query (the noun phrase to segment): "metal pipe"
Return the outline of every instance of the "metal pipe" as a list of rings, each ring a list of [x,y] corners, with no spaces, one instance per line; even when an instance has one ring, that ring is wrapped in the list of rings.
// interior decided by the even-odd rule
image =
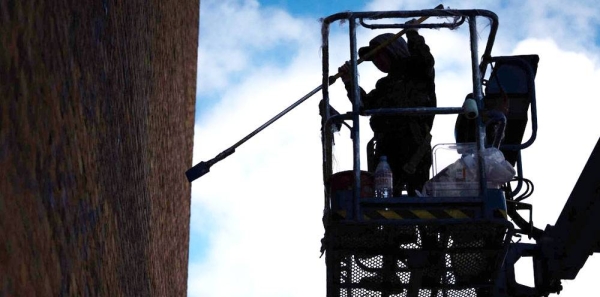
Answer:
[[[469,19],[470,43],[471,47],[472,80],[473,86],[473,99],[477,102],[478,110],[483,110],[483,100],[481,76],[480,68],[478,66],[478,60],[479,62],[478,54],[477,31],[476,16],[471,16]],[[481,117],[476,117],[477,125],[477,136],[476,143],[477,141],[478,152],[482,152],[485,147],[485,136],[486,130]],[[487,195],[485,190],[487,187],[485,171],[485,159],[478,153],[480,181],[480,195]]]
[[[360,91],[358,84],[357,69],[357,54],[356,25],[354,17],[349,19],[350,49],[350,59],[352,79],[352,100],[353,105],[352,118],[353,124],[352,128],[353,152],[354,189],[353,190],[353,212],[355,220],[360,221],[363,219],[359,216],[360,210],[360,171],[360,150],[359,113],[361,104]]]
[[[235,152],[235,149],[273,123],[312,96],[320,90],[323,86],[319,86],[304,96],[281,112],[259,127],[242,139],[218,155],[214,158],[208,161],[199,163],[186,171],[186,176],[189,182],[191,182],[200,177],[208,173],[211,166],[227,157]]]
[[[464,10],[448,9],[426,9],[424,10],[387,11],[352,12],[342,12],[331,15],[323,19],[323,23],[331,23],[338,20],[353,18],[358,19],[371,19],[373,20],[387,18],[411,18],[424,16],[431,17],[452,17],[463,16],[467,17],[476,16],[480,16],[488,18],[497,24],[497,15],[489,10],[471,9]],[[498,26],[494,26],[490,29],[494,30]]]
[[[440,114],[459,114],[464,112],[464,109],[461,107],[417,107],[415,108],[397,108],[375,109],[365,110],[361,112],[361,115],[369,116],[372,115],[387,115],[391,114],[412,115],[417,115]]]
[[[364,27],[370,29],[401,29],[424,28],[436,29],[443,28],[448,28],[452,30],[455,29],[463,24],[465,20],[465,17],[461,17],[460,21],[456,21],[452,23],[448,23],[418,24],[420,25],[412,24],[369,24],[365,23],[362,17],[359,22]]]
[[[324,200],[324,209],[327,210],[331,208],[331,194],[328,186],[330,177],[332,174],[332,150],[333,134],[331,131],[331,127],[324,123],[321,129],[322,143],[322,160]],[[325,108],[325,119],[329,119],[330,115],[330,110],[328,90],[329,84],[328,72],[329,70],[329,50],[328,43],[329,27],[325,26],[321,29],[322,39],[322,92]]]

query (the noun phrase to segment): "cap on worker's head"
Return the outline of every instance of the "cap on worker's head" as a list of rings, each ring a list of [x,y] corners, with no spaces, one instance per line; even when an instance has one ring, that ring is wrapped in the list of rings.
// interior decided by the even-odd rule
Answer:
[[[395,37],[395,35],[391,33],[385,33],[375,37],[369,42],[369,46],[365,47],[361,47],[358,52],[360,58],[366,61],[372,61],[374,55],[369,56],[371,57],[364,58],[366,54],[374,49],[381,44]],[[406,57],[411,56],[407,46],[406,42],[402,37],[398,37],[388,45],[385,49],[380,50],[385,50],[395,58]]]

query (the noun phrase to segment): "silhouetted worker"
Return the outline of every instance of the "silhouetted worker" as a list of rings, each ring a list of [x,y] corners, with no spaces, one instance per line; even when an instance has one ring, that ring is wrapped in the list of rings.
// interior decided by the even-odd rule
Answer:
[[[368,47],[359,48],[359,56],[365,60],[372,61],[376,67],[387,75],[377,81],[375,89],[367,93],[360,87],[361,109],[366,110],[384,108],[436,107],[434,59],[423,37],[415,30],[407,30],[407,43],[401,36],[369,58],[365,58],[365,55],[381,44],[393,38],[394,34],[388,33],[379,35],[371,40]],[[415,190],[421,190],[424,184],[429,178],[429,170],[432,163],[431,152],[431,130],[435,115],[371,115],[370,125],[374,133],[375,146],[374,155],[368,157],[377,160],[385,154],[392,170],[394,182],[394,197],[400,196],[405,185],[409,196],[416,196]],[[389,238],[389,256],[384,256],[381,271],[377,275],[360,280],[364,284],[385,282],[398,284],[399,280],[396,275],[398,260],[404,261],[409,268],[421,266],[415,259],[402,259],[392,256],[401,243],[416,242],[416,230],[405,234],[395,234]],[[422,285],[432,285],[438,281],[439,274],[427,274],[411,277],[411,283],[416,285],[408,291],[409,297],[418,294],[418,287]],[[340,75],[348,92],[348,96],[352,101],[351,72],[349,62],[339,68]],[[421,245],[423,249],[431,249],[436,243],[438,234],[427,231],[424,227],[421,231]],[[443,259],[435,257],[430,260],[437,265],[443,265]]]
[[[408,44],[401,36],[384,48],[365,60],[370,61],[381,71],[388,74],[377,81],[375,89],[368,93],[360,88],[362,109],[425,107],[436,107],[434,59],[423,37],[415,30],[407,30]],[[394,115],[372,115],[370,121],[370,125],[374,133],[375,146],[374,157],[378,161],[380,156],[385,155],[392,170],[394,181],[394,196],[400,196],[405,185],[409,196],[416,196],[415,189],[421,190],[424,184],[429,178],[429,169],[432,163],[431,154],[431,131],[434,115]],[[364,58],[367,53],[394,36],[394,34],[386,33],[373,38],[367,47],[359,48],[359,57]],[[348,92],[348,96],[352,101],[350,65],[347,63],[339,68],[340,75]]]

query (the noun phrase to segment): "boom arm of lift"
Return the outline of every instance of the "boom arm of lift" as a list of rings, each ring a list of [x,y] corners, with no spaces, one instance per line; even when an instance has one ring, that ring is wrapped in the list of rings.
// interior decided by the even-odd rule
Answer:
[[[505,261],[505,279],[509,296],[529,297],[538,296],[547,296],[551,293],[558,293],[562,288],[559,282],[563,279],[575,279],[579,271],[585,264],[589,256],[600,251],[600,138],[594,148],[559,217],[554,226],[548,225],[539,239],[535,244],[512,244]],[[527,287],[516,283],[514,276],[514,264],[519,258],[533,256],[535,288]]]

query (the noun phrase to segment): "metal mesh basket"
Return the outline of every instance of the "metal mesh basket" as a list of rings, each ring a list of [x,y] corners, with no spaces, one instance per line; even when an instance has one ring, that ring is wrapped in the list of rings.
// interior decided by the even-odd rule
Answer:
[[[432,296],[488,296],[505,251],[505,240],[508,228],[505,224],[484,224],[462,223],[458,224],[385,225],[371,224],[335,225],[328,228],[328,281],[330,285],[329,296],[359,297],[382,296]]]

